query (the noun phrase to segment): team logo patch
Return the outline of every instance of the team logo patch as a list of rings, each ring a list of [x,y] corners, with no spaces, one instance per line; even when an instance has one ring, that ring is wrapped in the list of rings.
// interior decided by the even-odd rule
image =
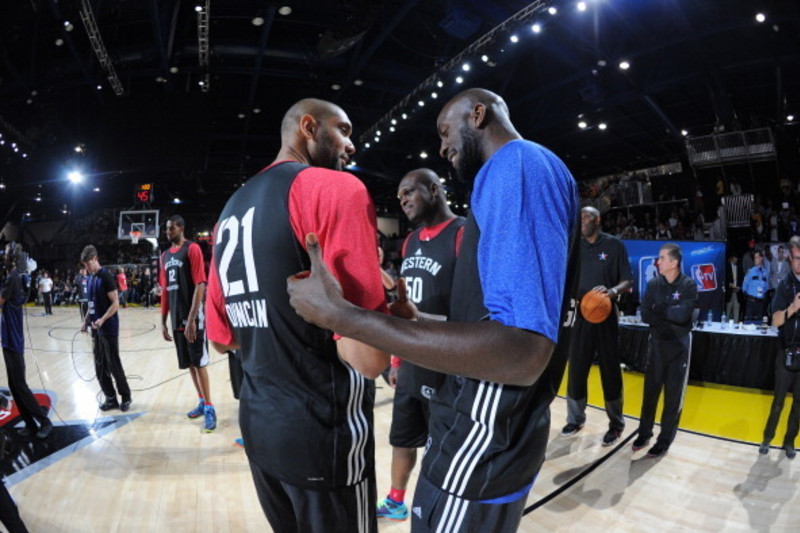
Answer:
[[[707,263],[707,264],[692,265],[692,277],[695,281],[697,285],[697,290],[700,292],[717,290],[717,281],[716,272],[714,264]]]
[[[658,256],[642,256],[639,260],[639,293],[641,298],[645,293],[648,282],[659,275],[657,264]]]
[[[601,261],[605,261],[607,257],[607,255],[605,252],[601,252],[598,256],[599,260]]]

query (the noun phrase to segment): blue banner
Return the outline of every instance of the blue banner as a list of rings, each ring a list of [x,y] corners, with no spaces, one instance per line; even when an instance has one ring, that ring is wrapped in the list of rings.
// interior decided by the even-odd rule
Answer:
[[[700,318],[704,320],[709,309],[713,312],[714,320],[719,322],[724,305],[726,247],[724,242],[682,241],[670,241],[679,245],[683,254],[682,271],[697,283],[699,300],[697,306],[700,310]],[[633,292],[634,299],[640,302],[649,280],[658,275],[657,262],[660,247],[668,241],[642,240],[622,240],[628,253],[634,281]]]

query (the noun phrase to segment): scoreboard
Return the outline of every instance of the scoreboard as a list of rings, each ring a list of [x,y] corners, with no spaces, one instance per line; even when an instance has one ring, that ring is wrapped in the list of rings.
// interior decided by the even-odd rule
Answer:
[[[154,200],[153,193],[154,188],[152,183],[145,183],[136,185],[135,190],[135,201],[139,204],[149,204]]]

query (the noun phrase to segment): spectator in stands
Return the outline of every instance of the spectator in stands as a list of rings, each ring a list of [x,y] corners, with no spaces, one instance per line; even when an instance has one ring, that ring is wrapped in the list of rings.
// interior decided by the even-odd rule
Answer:
[[[658,228],[655,235],[655,240],[672,240],[672,235],[666,224],[662,220],[658,224]]]
[[[739,321],[741,309],[741,287],[743,276],[743,270],[739,263],[738,258],[735,254],[731,254],[726,267],[726,281],[727,285],[725,293],[726,301],[726,313],[729,318],[735,321]]]

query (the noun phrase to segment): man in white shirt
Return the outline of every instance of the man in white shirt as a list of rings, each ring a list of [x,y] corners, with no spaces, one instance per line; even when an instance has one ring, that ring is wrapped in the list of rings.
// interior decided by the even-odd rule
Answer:
[[[48,271],[44,271],[41,279],[39,283],[39,287],[42,294],[45,311],[45,315],[52,315],[52,294],[53,282],[49,275]]]

